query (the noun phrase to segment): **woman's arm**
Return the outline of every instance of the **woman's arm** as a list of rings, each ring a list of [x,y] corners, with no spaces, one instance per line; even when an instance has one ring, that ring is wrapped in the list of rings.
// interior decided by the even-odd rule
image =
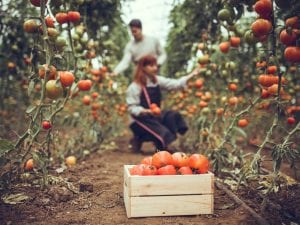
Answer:
[[[164,77],[162,76],[157,76],[158,80],[158,83],[162,89],[171,90],[177,89],[181,89],[186,87],[188,81],[195,76],[199,74],[199,69],[197,68],[190,73],[189,74],[182,77],[178,79]]]
[[[128,111],[131,115],[138,116],[142,114],[151,113],[151,111],[150,109],[146,109],[142,106],[140,104],[140,98],[141,92],[142,90],[140,86],[134,82],[130,84],[126,92],[126,100],[128,107]]]

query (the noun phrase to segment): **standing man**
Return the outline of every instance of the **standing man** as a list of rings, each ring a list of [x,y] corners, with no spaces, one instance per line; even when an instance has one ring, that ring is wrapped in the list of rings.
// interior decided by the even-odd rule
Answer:
[[[166,59],[166,54],[164,50],[161,46],[158,39],[144,34],[142,32],[142,22],[138,19],[134,19],[130,21],[129,25],[132,35],[134,39],[128,42],[124,50],[124,54],[122,59],[113,71],[112,75],[117,75],[122,72],[126,70],[129,66],[132,61],[136,65],[140,58],[146,55],[154,55],[157,59],[158,67],[164,63]]]

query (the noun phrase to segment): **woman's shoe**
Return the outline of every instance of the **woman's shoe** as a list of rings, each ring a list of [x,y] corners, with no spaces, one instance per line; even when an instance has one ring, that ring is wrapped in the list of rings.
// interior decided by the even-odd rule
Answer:
[[[134,138],[130,139],[129,143],[131,147],[132,151],[138,153],[136,152],[141,152],[141,150],[142,142],[136,137],[132,137]]]

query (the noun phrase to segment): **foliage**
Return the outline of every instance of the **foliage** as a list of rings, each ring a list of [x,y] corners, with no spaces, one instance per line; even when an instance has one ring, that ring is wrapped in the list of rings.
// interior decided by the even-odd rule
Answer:
[[[221,1],[211,1],[207,0],[203,1],[197,1],[187,0],[181,4],[175,5],[171,12],[170,17],[170,23],[173,25],[168,35],[167,44],[166,50],[168,55],[167,64],[167,74],[170,74],[170,76],[175,76],[176,72],[184,70],[187,66],[187,63],[191,56],[191,52],[193,44],[198,42],[201,38],[201,32],[206,32],[209,28],[209,32],[212,38],[217,38],[218,32],[217,25],[216,21],[213,20],[218,11],[222,6]]]
[[[285,59],[283,52],[287,48],[278,39],[281,30],[288,27],[284,25],[286,19],[292,16],[299,15],[299,3],[293,0],[287,1],[274,1],[274,11],[269,19],[274,27],[267,35],[264,40],[260,40],[256,37],[250,41],[249,34],[253,34],[251,27],[253,22],[257,20],[258,16],[253,7],[257,1],[253,0],[238,1],[230,0],[213,2],[205,1],[186,1],[182,3],[175,5],[171,13],[170,21],[173,26],[169,34],[167,50],[169,58],[167,67],[169,76],[181,76],[191,65],[200,67],[203,86],[195,90],[196,83],[191,82],[189,86],[192,90],[176,94],[172,93],[166,106],[178,110],[190,118],[191,135],[180,144],[186,150],[204,152],[209,155],[211,160],[214,171],[220,174],[228,169],[241,169],[240,178],[249,178],[257,175],[264,159],[261,153],[268,143],[272,145],[273,167],[276,174],[279,170],[283,160],[288,160],[292,166],[299,160],[299,156],[292,147],[292,142],[278,140],[278,137],[287,135],[285,140],[294,135],[298,129],[282,128],[287,126],[286,117],[290,115],[289,106],[300,103],[295,91],[299,89],[295,75],[300,71],[295,67],[299,62],[294,64]],[[262,85],[257,77],[261,74],[269,74],[267,68],[272,65],[277,66],[278,70],[273,74],[277,77],[283,76],[290,81],[284,84],[280,84],[270,97],[262,97],[261,91],[268,89]],[[240,140],[247,139],[251,142],[251,136],[260,137],[261,141],[256,154],[254,154],[251,162],[244,162],[244,155],[240,148]],[[221,51],[221,42],[230,42],[230,37],[239,37],[241,41],[238,47],[231,46],[229,51]],[[240,116],[251,121],[247,128],[239,128],[236,123]],[[229,99],[233,96],[239,98],[238,102],[234,107],[229,104]],[[214,114],[219,107],[223,108],[222,120]],[[229,84],[236,84],[239,88],[230,91]],[[258,102],[253,101],[257,96],[261,96]],[[266,66],[259,66],[260,62],[265,62]],[[243,109],[248,107],[253,107],[252,111]],[[279,92],[280,87],[284,87],[284,92]],[[299,35],[295,44],[299,46]],[[264,115],[263,110],[267,110],[267,115]],[[275,187],[268,190],[275,190]],[[271,186],[277,183],[273,182]]]
[[[0,1],[0,14],[1,18],[0,23],[1,32],[0,39],[0,92],[0,108],[3,109],[10,104],[3,104],[11,102],[8,98],[11,97],[21,102],[27,102],[26,87],[30,74],[28,74],[28,64],[31,60],[35,64],[36,59],[32,57],[34,43],[34,39],[28,38],[31,36],[23,31],[23,24],[26,19],[39,17],[38,7],[33,7],[28,0],[16,0],[12,1]],[[127,29],[122,20],[120,12],[122,1],[113,0],[99,1],[66,1],[54,0],[49,5],[53,17],[58,11],[79,10],[84,18],[83,23],[87,28],[87,32],[91,40],[97,41],[96,51],[100,57],[100,64],[112,65],[121,58],[123,48],[128,39]],[[14,68],[8,68],[8,62],[14,63]],[[23,88],[15,86],[17,84],[21,84]],[[20,104],[16,104],[16,107],[20,107]]]
[[[85,154],[83,150],[96,144],[100,145],[104,139],[119,131],[123,126],[114,127],[105,120],[113,120],[120,116],[116,113],[124,114],[126,107],[120,107],[113,112],[108,113],[108,106],[99,110],[102,105],[108,104],[104,96],[98,97],[100,91],[105,95],[117,95],[116,91],[112,87],[112,80],[106,78],[109,66],[117,60],[120,49],[116,47],[115,40],[121,47],[127,41],[126,30],[121,19],[120,7],[121,1],[69,1],[62,2],[57,0],[40,7],[35,7],[28,1],[19,1],[7,2],[1,6],[1,10],[11,10],[11,13],[5,13],[1,25],[5,31],[0,36],[1,44],[0,49],[8,54],[0,56],[4,58],[0,78],[2,106],[1,114],[7,118],[7,113],[14,105],[19,108],[20,117],[28,117],[28,123],[22,126],[22,134],[18,134],[15,127],[5,121],[0,121],[7,126],[3,131],[7,134],[14,132],[14,138],[8,137],[10,141],[1,139],[1,153],[0,158],[1,164],[0,187],[6,186],[23,172],[27,170],[26,163],[28,159],[32,158],[34,163],[34,171],[42,174],[41,186],[48,185],[48,174],[51,158],[57,160],[63,160],[66,154],[73,154],[81,158]],[[64,110],[68,104],[71,110],[75,110],[73,120],[79,119],[85,125],[81,127],[82,143],[92,143],[84,146],[79,142],[69,142],[68,149],[56,148],[55,144],[59,142],[60,137],[53,126],[61,126],[63,120],[59,114],[62,113],[71,117],[70,112]],[[77,83],[82,80],[88,81],[89,85],[85,87],[85,91],[89,91],[94,82],[94,92],[98,95],[93,95],[92,106],[82,110],[82,101],[73,100],[81,91]],[[79,21],[60,22],[57,15],[63,12],[69,13],[74,10],[79,16]],[[54,26],[47,24],[46,16],[56,20]],[[78,109],[74,109],[77,102],[81,104]],[[98,113],[103,113],[101,122]],[[15,95],[20,91],[21,98]],[[76,11],[78,9],[82,10],[82,14]],[[123,101],[116,97],[117,102]]]

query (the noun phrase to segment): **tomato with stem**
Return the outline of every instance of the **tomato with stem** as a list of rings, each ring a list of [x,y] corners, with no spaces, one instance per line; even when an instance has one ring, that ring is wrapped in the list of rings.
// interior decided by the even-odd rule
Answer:
[[[188,165],[188,161],[189,159],[187,155],[183,152],[176,152],[172,154],[173,161],[173,165],[176,167],[180,168],[181,167],[186,166]]]
[[[172,165],[173,163],[173,159],[172,154],[167,151],[158,151],[160,152],[156,152],[152,157],[152,165],[153,165],[158,168],[163,167],[161,166]]]

